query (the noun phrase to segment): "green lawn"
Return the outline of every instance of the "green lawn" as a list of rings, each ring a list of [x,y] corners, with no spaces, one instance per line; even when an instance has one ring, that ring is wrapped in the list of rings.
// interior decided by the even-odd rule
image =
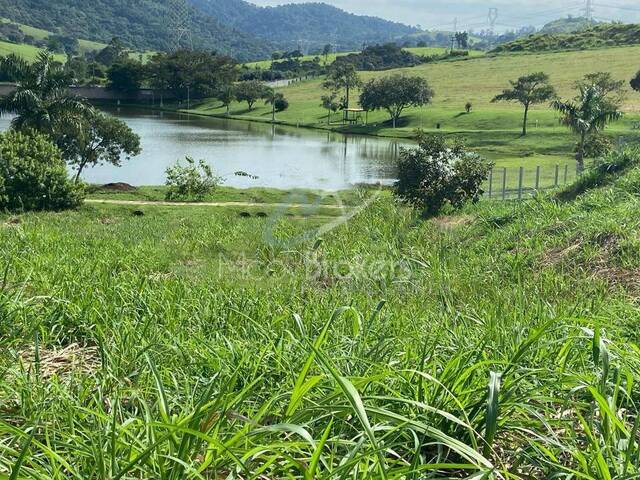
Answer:
[[[344,129],[340,123],[338,114],[331,126],[327,126],[327,115],[320,105],[322,78],[293,84],[281,90],[290,102],[290,109],[277,115],[278,121],[292,125],[334,129],[382,136],[411,137],[416,128],[464,136],[472,146],[501,165],[546,165],[561,162],[570,162],[575,139],[566,129],[558,124],[557,114],[546,106],[537,106],[531,112],[529,125],[530,136],[521,138],[522,108],[517,104],[492,104],[491,98],[508,86],[508,80],[530,72],[541,71],[547,72],[562,98],[572,97],[575,82],[586,74],[596,71],[609,71],[618,79],[629,80],[639,68],[640,64],[630,60],[640,56],[640,46],[589,51],[495,56],[446,61],[387,72],[362,72],[363,80],[398,72],[422,76],[430,82],[436,93],[432,104],[424,108],[407,108],[398,129],[392,129],[384,112],[374,112],[369,115],[369,125]],[[625,117],[606,131],[617,140],[621,137],[626,141],[640,141],[640,130],[633,125],[640,122],[640,95],[628,88],[628,96],[624,105]],[[271,119],[269,107],[260,104],[252,111],[247,110],[246,104],[233,104],[230,111],[233,117],[255,121],[267,122]],[[205,101],[195,108],[194,113],[224,115],[224,110],[218,101]],[[464,106],[469,100],[473,105],[472,113],[464,113]]]
[[[24,58],[29,61],[34,61],[41,50],[40,48],[30,45],[24,44],[16,44],[8,42],[0,41],[0,56],[4,56],[14,54]],[[66,61],[66,55],[62,54],[55,54],[54,57],[57,61],[64,62]]]
[[[352,218],[339,218],[340,212],[302,212],[264,208],[264,217],[243,215],[243,208],[87,205],[74,212],[0,214],[0,451],[0,478],[69,479],[308,479],[349,478],[367,480],[532,478],[631,479],[639,475],[638,399],[640,395],[640,315],[637,307],[640,237],[640,170],[636,170],[573,201],[558,202],[554,197],[540,197],[523,202],[482,202],[456,215],[424,220],[384,192]]]

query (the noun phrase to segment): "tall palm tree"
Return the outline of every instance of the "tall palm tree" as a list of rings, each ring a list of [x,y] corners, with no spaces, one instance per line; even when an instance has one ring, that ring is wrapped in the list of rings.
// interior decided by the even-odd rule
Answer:
[[[584,168],[585,145],[589,136],[603,130],[608,123],[619,119],[622,115],[615,104],[608,100],[605,93],[595,85],[582,85],[574,102],[553,101],[552,107],[561,113],[560,122],[568,127],[575,133],[580,136],[576,158],[578,171],[582,172]]]
[[[63,130],[79,126],[85,113],[91,110],[90,106],[85,100],[70,94],[69,90],[72,80],[69,74],[64,71],[61,65],[55,62],[52,55],[47,52],[40,52],[35,61],[31,64],[13,54],[0,60],[0,71],[17,84],[15,91],[0,99],[0,115],[14,114],[16,118],[12,119],[12,127],[18,130],[33,129],[51,136],[53,140],[57,140]]]

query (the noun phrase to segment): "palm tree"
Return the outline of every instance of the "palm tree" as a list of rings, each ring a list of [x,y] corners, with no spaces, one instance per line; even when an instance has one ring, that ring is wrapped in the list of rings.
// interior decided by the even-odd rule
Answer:
[[[0,71],[16,83],[16,89],[11,93],[0,100],[0,115],[14,114],[16,118],[12,119],[12,127],[17,130],[32,129],[50,135],[52,139],[57,140],[64,129],[80,127],[84,114],[91,110],[91,106],[83,99],[70,95],[69,90],[72,80],[68,73],[64,71],[61,65],[55,62],[52,55],[47,52],[40,52],[35,62],[31,64],[13,54],[0,60]]]
[[[271,88],[269,88],[264,91],[265,105],[271,105],[272,109],[272,123],[275,123],[276,119],[276,113],[278,110],[278,104],[285,102],[285,98],[283,94],[278,92]]]
[[[619,119],[622,115],[616,105],[606,99],[606,95],[595,85],[584,85],[580,87],[579,94],[574,102],[566,102],[556,101],[552,103],[553,108],[559,111],[561,115],[560,122],[568,127],[575,133],[580,136],[576,157],[578,171],[582,172],[584,168],[585,145],[589,136],[603,130],[608,123]]]

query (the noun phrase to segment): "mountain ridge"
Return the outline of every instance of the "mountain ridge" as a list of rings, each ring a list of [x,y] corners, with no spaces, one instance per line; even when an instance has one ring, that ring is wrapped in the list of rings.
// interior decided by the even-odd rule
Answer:
[[[187,0],[187,9],[190,20],[190,36],[194,47],[217,51],[245,61],[269,58],[272,51],[280,49],[294,49],[300,46],[305,50],[320,49],[328,42],[345,49],[360,48],[363,43],[382,43],[416,30],[412,27],[374,17],[355,15],[323,3],[293,4],[274,7],[261,7],[242,0]],[[0,0],[0,15],[13,21],[47,30],[62,35],[107,43],[114,37],[118,37],[132,49],[168,51],[172,46],[175,33],[170,22],[173,4],[167,0],[54,0]]]

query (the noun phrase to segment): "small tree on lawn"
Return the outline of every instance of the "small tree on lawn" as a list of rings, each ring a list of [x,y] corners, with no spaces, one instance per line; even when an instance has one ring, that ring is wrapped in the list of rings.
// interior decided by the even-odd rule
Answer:
[[[543,72],[539,72],[520,77],[517,81],[510,81],[511,89],[506,89],[499,95],[493,98],[492,102],[507,101],[513,101],[521,103],[524,107],[524,114],[522,132],[522,136],[526,136],[527,132],[528,116],[530,108],[533,105],[547,102],[557,97],[554,87],[549,84],[549,76]]]
[[[418,77],[411,77],[397,74],[395,75],[383,77],[369,81],[364,87],[360,97],[360,103],[363,108],[368,111],[383,109],[387,111],[393,123],[393,128],[396,128],[397,122],[406,108],[411,106],[418,107],[428,104],[434,96],[434,92],[424,78]]]
[[[345,90],[345,97],[344,108],[348,109],[350,104],[350,97],[352,90],[361,86],[362,86],[362,81],[358,74],[355,66],[351,63],[343,61],[341,62],[335,62],[330,68],[325,81],[322,87],[333,92],[341,90]]]
[[[248,104],[249,110],[252,110],[254,105],[257,101],[265,96],[265,84],[258,80],[250,80],[248,81],[240,82],[235,87],[235,96],[237,101],[241,102],[245,102]]]
[[[576,156],[577,168],[580,173],[584,170],[584,161],[586,144],[589,137],[598,133],[604,129],[608,123],[619,119],[622,115],[617,106],[606,98],[605,94],[595,85],[581,87],[578,95],[574,101],[554,101],[552,105],[561,114],[560,122],[571,129],[575,133],[579,135],[579,139]]]
[[[275,122],[276,118],[276,113],[284,111],[288,109],[289,103],[283,93],[277,92],[273,89],[270,88],[266,90],[265,97],[265,104],[271,105],[272,109],[272,122]]]
[[[325,66],[326,66],[328,62],[328,58],[330,54],[331,54],[333,50],[333,46],[330,44],[326,44],[323,49],[323,51],[322,53],[324,57],[324,62]]]
[[[340,109],[341,103],[338,101],[336,92],[331,92],[331,94],[328,94],[321,97],[321,102],[322,100],[321,106],[328,111],[327,116],[327,124],[329,125],[331,122],[331,114],[336,112]]]
[[[222,104],[226,109],[226,115],[229,115],[230,111],[230,107],[231,103],[235,100],[236,96],[233,85],[229,84],[222,87],[217,94],[217,98]]]
[[[83,171],[88,166],[94,166],[107,163],[116,166],[120,166],[124,160],[128,160],[141,152],[140,138],[121,120],[97,111],[92,111],[85,115],[79,126],[69,128],[60,142],[67,162],[76,169],[75,181],[78,182]]]

